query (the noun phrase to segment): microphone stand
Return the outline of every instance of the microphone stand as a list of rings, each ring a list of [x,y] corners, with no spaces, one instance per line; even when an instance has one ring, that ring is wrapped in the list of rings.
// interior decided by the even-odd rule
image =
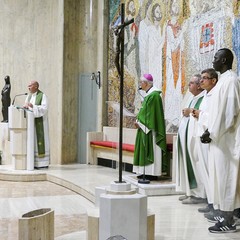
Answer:
[[[14,105],[16,97],[21,96],[28,95],[28,93],[22,93],[24,94],[19,94],[15,95],[15,96],[12,102],[12,105]]]

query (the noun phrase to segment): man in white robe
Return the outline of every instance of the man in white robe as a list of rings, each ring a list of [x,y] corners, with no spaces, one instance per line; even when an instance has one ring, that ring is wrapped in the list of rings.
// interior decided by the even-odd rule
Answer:
[[[201,143],[200,136],[205,132],[207,128],[208,112],[208,108],[211,100],[212,92],[218,80],[218,75],[216,71],[212,68],[208,68],[201,72],[201,78],[200,85],[202,89],[205,89],[203,99],[199,108],[199,110],[194,110],[193,116],[197,119],[197,124],[196,128],[197,130],[195,138],[195,147],[193,150],[197,155],[196,167],[199,174],[199,178],[204,187],[204,191],[206,195],[208,204],[205,208],[199,208],[198,211],[203,213],[210,212],[213,208],[213,203],[211,199],[209,185],[209,175],[208,170],[209,172],[208,161],[208,155],[209,145]]]
[[[29,93],[25,101],[24,109],[25,107],[33,112],[34,120],[34,167],[37,168],[49,167],[50,155],[50,151],[48,123],[48,102],[47,97],[44,93],[39,90],[39,83],[36,81],[31,81],[28,86],[29,92]]]
[[[191,79],[189,83],[189,90],[192,94],[192,95],[186,106],[182,111],[183,116],[181,120],[178,132],[176,162],[177,162],[176,171],[176,190],[185,192],[185,196],[179,198],[179,200],[182,200],[184,204],[193,203],[202,203],[204,194],[201,194],[203,187],[198,180],[198,176],[194,170],[196,168],[193,166],[197,161],[193,159],[193,155],[192,151],[189,147],[193,148],[194,144],[192,140],[194,133],[194,124],[190,122],[190,117],[192,109],[194,108],[198,109],[202,100],[203,96],[203,90],[200,86],[201,75],[196,73]],[[195,121],[192,116],[191,122]]]
[[[213,200],[214,208],[219,209],[219,216],[215,216],[215,218],[218,222],[213,226],[209,228],[209,231],[213,233],[219,233],[232,232],[236,231],[236,225],[234,224],[233,213],[235,209],[240,208],[240,179],[239,174],[240,162],[240,85],[236,74],[232,70],[233,55],[231,50],[225,48],[217,51],[214,57],[213,64],[213,68],[221,74],[217,84],[213,91],[211,102],[209,106],[208,125],[208,131],[204,135],[203,143],[204,142],[211,140],[209,144],[209,174],[211,199]]]

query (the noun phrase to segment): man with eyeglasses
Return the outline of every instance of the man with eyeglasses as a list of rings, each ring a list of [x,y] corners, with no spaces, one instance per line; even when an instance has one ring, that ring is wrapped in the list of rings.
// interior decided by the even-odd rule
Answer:
[[[196,108],[192,112],[192,116],[197,119],[197,132],[195,140],[196,142],[196,149],[197,157],[198,161],[196,163],[197,170],[199,174],[200,181],[204,187],[204,191],[206,194],[208,206],[204,207],[197,210],[202,213],[207,213],[213,210],[213,203],[210,196],[209,183],[209,177],[208,170],[209,172],[208,163],[208,144],[203,144],[200,140],[200,136],[207,130],[208,120],[208,110],[211,99],[213,92],[218,80],[218,75],[216,71],[212,68],[207,68],[209,69],[204,69],[201,73],[201,77],[200,84],[201,88],[205,89],[203,99],[198,111]]]

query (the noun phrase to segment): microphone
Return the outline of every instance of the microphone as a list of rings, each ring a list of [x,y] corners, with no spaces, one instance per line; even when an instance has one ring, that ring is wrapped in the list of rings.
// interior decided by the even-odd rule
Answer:
[[[13,106],[16,98],[16,97],[26,95],[28,95],[28,93],[22,93],[24,94],[19,94],[15,95],[15,96],[12,102],[12,104]]]
[[[138,90],[142,90],[142,87],[140,86],[139,85]]]

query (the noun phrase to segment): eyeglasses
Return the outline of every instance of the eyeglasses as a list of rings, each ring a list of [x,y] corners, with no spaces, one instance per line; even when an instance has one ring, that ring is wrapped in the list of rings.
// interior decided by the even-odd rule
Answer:
[[[209,80],[214,78],[207,77],[205,76],[200,78],[203,80]]]

